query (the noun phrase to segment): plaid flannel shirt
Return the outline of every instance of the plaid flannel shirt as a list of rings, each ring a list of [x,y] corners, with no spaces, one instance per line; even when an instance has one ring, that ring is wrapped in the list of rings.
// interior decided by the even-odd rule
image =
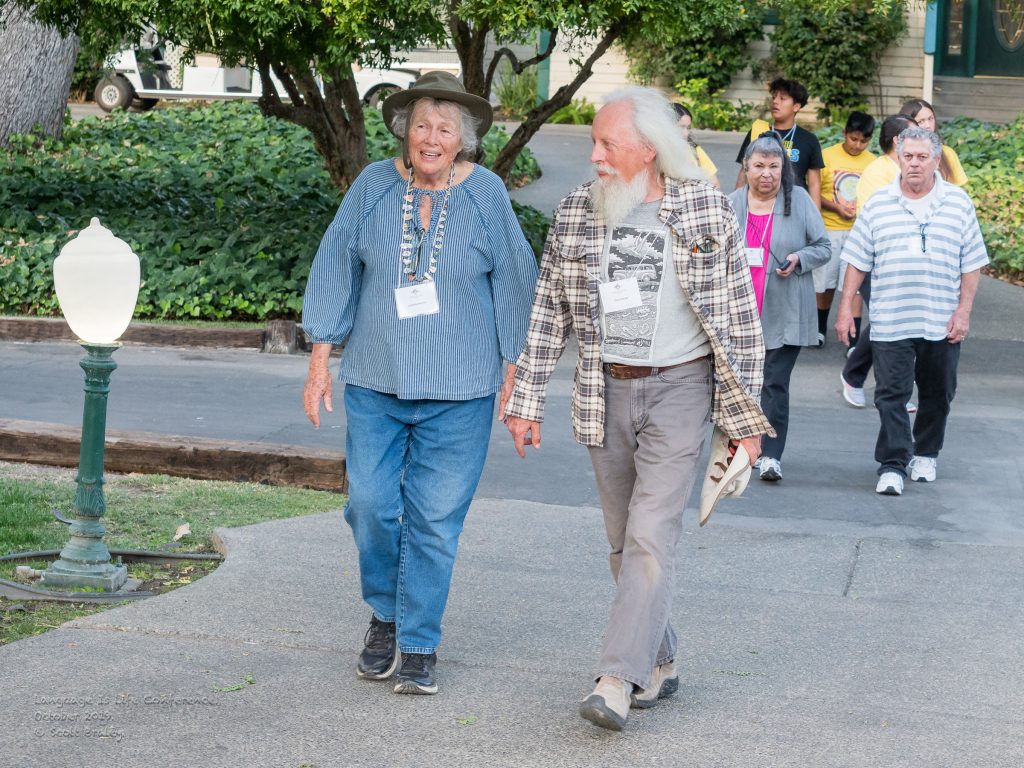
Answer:
[[[733,210],[726,197],[703,182],[668,179],[658,217],[671,231],[676,274],[712,346],[714,361],[714,389],[712,419],[732,439],[775,433],[759,406],[765,351],[740,228]],[[577,188],[559,204],[546,241],[525,347],[517,362],[514,390],[502,415],[543,422],[546,387],[572,329],[580,343],[572,394],[572,423],[576,440],[586,446],[603,446],[605,408],[598,293],[600,260],[608,228],[592,208],[589,182]]]

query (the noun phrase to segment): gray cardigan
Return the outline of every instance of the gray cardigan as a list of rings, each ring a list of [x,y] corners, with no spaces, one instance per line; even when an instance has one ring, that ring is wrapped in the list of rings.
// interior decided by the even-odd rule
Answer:
[[[781,191],[775,201],[770,248],[770,261],[767,268],[761,320],[765,349],[774,349],[786,345],[808,346],[817,344],[818,324],[812,270],[827,263],[830,259],[831,247],[820,213],[815,207],[808,193],[800,187],[793,187],[792,192],[790,217],[783,216],[784,200]],[[747,186],[730,193],[729,198],[735,210],[742,232],[746,233],[747,199]],[[780,278],[774,271],[786,263],[786,257],[792,253],[798,254],[801,259],[794,273],[787,278]]]

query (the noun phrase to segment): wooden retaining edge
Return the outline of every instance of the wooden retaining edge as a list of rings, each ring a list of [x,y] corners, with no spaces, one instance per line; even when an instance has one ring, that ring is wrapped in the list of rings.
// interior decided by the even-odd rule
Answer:
[[[272,320],[263,328],[198,327],[132,322],[121,338],[122,342],[155,346],[252,348],[273,352],[289,353],[306,349],[305,338],[300,328],[294,321]],[[0,317],[0,341],[31,341],[76,340],[75,336],[63,318]]]
[[[199,479],[265,483],[347,493],[347,479],[344,456],[339,452],[288,445],[211,439],[125,431],[107,431],[105,446],[105,469],[113,472],[162,474]],[[0,460],[77,468],[79,462],[81,438],[80,428],[67,425],[22,420],[0,419]]]

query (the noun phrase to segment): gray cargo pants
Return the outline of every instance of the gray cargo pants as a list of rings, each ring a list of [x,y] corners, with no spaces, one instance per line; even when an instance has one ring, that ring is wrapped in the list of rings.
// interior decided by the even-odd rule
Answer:
[[[712,392],[711,360],[703,358],[645,378],[622,380],[606,376],[606,413],[604,446],[589,448],[597,481],[610,550],[610,567],[617,586],[596,676],[613,676],[647,689],[654,667],[675,658],[677,640],[669,621],[674,583],[675,552],[681,529],[683,511],[697,475],[697,464],[710,420]]]

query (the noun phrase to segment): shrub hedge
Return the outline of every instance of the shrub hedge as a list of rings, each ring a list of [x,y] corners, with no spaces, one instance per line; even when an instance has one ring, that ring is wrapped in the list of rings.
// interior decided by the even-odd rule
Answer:
[[[274,318],[297,318],[312,256],[341,199],[304,130],[290,123],[263,118],[253,104],[223,102],[196,108],[176,107],[139,114],[118,113],[104,119],[88,118],[68,124],[62,140],[15,137],[9,152],[0,154],[0,314],[59,315],[52,283],[52,262],[62,246],[95,216],[140,255],[143,281],[135,317],[144,319],[263,320]],[[366,110],[370,160],[394,156],[397,143],[384,127],[378,110]],[[539,252],[548,222],[540,213],[522,206],[517,208],[529,240]],[[521,157],[513,176],[530,180],[540,172],[528,150]],[[492,159],[508,137],[496,127],[484,139],[485,154]]]

